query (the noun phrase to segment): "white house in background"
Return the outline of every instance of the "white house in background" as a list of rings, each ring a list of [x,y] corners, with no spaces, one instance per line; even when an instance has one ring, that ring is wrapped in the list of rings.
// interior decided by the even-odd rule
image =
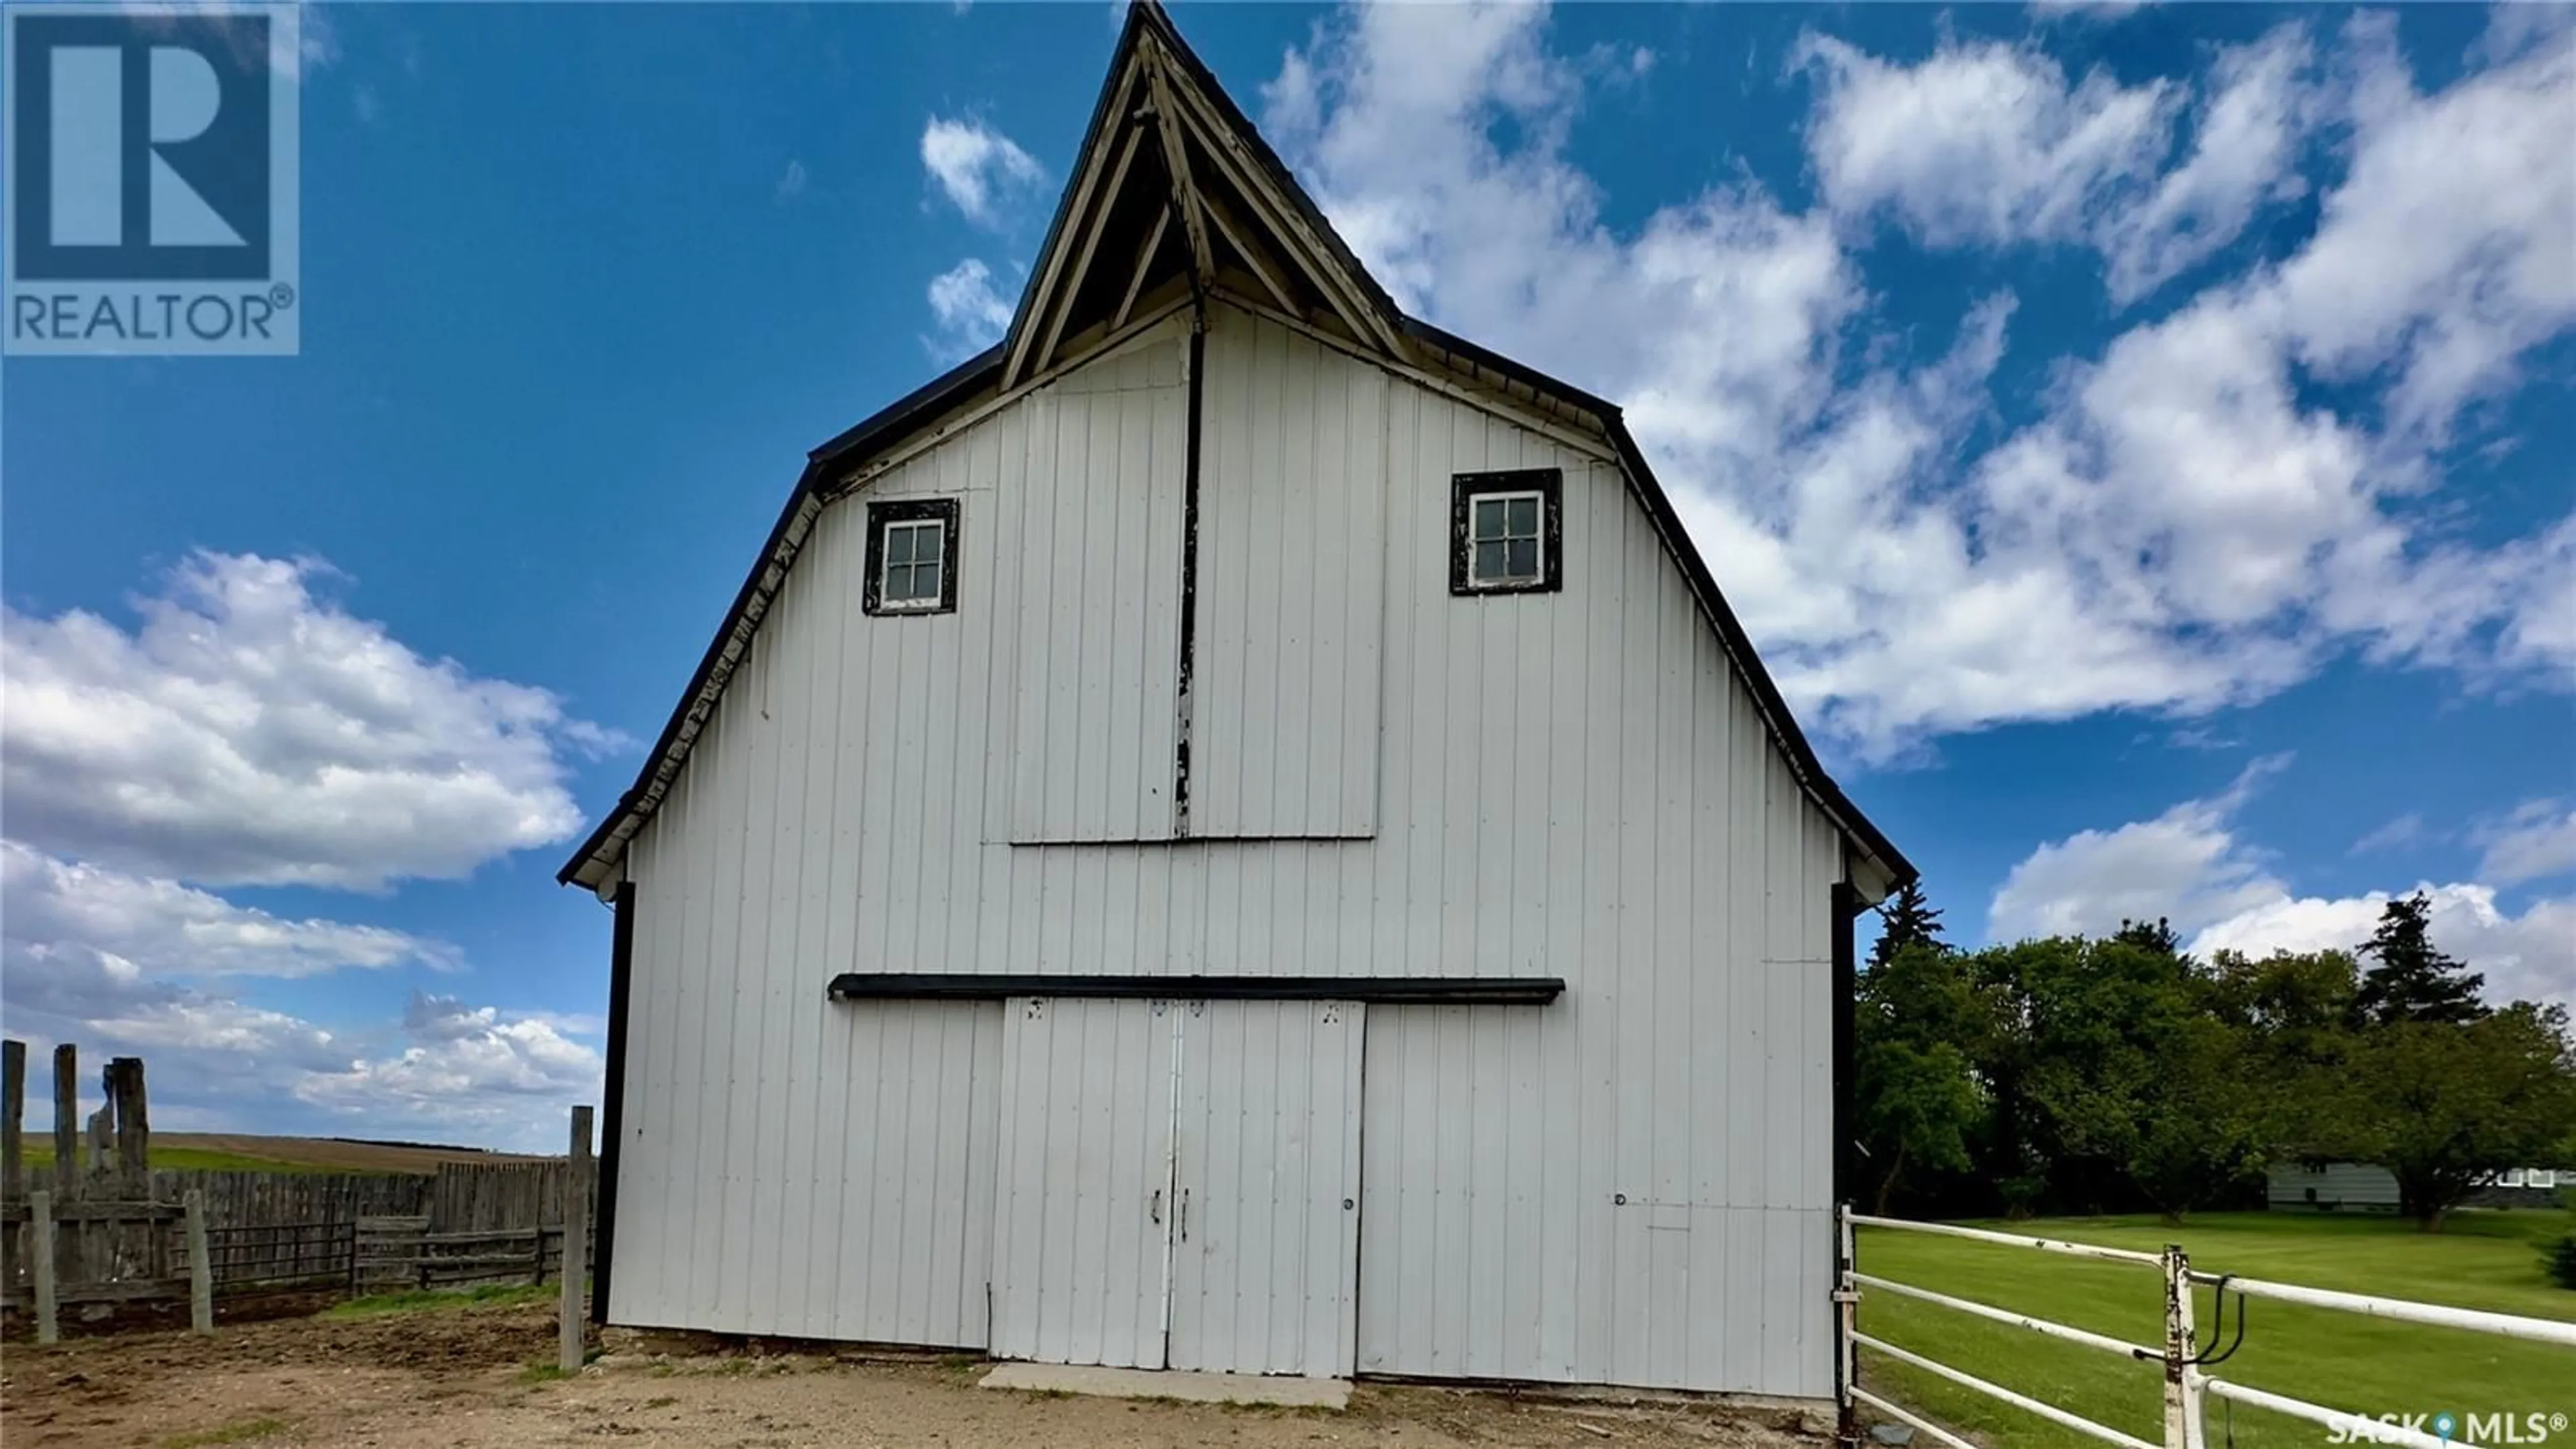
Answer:
[[[2332,1162],[2311,1165],[2294,1162],[2273,1165],[2267,1173],[2267,1207],[2278,1210],[2396,1213],[2402,1206],[2397,1180],[2386,1168],[2371,1164]],[[2497,1170],[2470,1196],[2469,1205],[2485,1207],[2552,1207],[2562,1185],[2576,1185],[2576,1172],[2534,1167]]]
[[[2267,1170],[2267,1206],[2276,1210],[2292,1210],[2393,1213],[2400,1209],[2400,1191],[2394,1176],[2385,1168],[2370,1164],[2339,1162],[2308,1164],[2288,1162],[2275,1164]]]
[[[1400,313],[1153,5],[1131,10],[1080,156],[1006,340],[817,450],[640,776],[561,873],[617,906],[598,1301],[609,1322],[973,1348],[1004,1358],[1289,1374],[1478,1377],[1825,1396],[1834,1390],[1832,1223],[1853,917],[1913,871],[1823,772],[1613,405]]]

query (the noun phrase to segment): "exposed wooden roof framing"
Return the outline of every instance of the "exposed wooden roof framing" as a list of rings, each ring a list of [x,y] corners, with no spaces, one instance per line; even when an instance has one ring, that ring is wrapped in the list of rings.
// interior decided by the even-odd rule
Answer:
[[[661,803],[755,635],[823,506],[866,481],[895,455],[951,434],[1144,324],[1214,290],[1443,394],[1500,410],[1547,434],[1614,457],[1717,634],[1801,787],[1852,842],[1855,879],[1871,900],[1915,876],[1915,869],[1824,770],[1614,404],[1402,312],[1357,260],[1292,175],[1183,41],[1156,0],[1134,0],[1069,184],[1005,340],[812,451],[795,491],[637,779],[559,872],[559,880],[611,892],[628,842]]]
[[[1116,329],[1158,284],[1185,276],[1195,296],[1230,286],[1400,362],[1411,356],[1401,314],[1352,257],[1154,4],[1135,5],[1077,164],[1005,342],[999,386],[1005,391],[1048,369],[1066,342],[1097,327]]]

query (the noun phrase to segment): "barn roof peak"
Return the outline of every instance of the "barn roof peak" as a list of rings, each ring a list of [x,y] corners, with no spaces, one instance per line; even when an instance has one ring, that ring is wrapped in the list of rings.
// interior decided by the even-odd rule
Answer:
[[[608,893],[620,877],[626,846],[664,799],[774,602],[824,506],[857,486],[870,459],[947,426],[968,409],[997,406],[1040,385],[1072,355],[1120,333],[1146,299],[1186,284],[1197,316],[1212,292],[1255,300],[1349,350],[1376,357],[1401,375],[1499,400],[1571,423],[1610,448],[1800,785],[1854,846],[1854,881],[1865,904],[1917,875],[1914,867],[1844,793],[1814,753],[1615,404],[1403,312],[1372,277],[1178,31],[1158,0],[1133,0],[1062,199],[1005,339],[814,449],[780,517],[634,782],[559,870],[558,879]]]
[[[1179,33],[1157,0],[1133,0],[1069,180],[1002,347],[1002,388],[1047,368],[1067,339],[1099,326],[1114,331],[1157,286],[1185,277],[1196,296],[1226,284],[1363,347],[1402,361],[1410,356],[1404,314],[1374,280]]]

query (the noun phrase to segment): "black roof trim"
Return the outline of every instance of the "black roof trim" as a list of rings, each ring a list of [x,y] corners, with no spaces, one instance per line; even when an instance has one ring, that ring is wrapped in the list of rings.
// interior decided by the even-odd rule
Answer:
[[[1802,782],[1870,853],[1885,863],[1899,886],[1920,877],[1917,868],[1853,803],[1823,767],[1648,462],[1615,404],[1424,321],[1406,318],[1406,327],[1416,338],[1533,389],[1596,414],[1655,523],[1683,567],[1687,581],[1719,631],[1722,643],[1749,687]]]
[[[764,603],[762,582],[812,493],[829,482],[830,470],[858,453],[892,442],[943,417],[957,399],[979,391],[999,370],[1002,352],[998,345],[971,358],[814,449],[754,563],[633,783],[557,873],[558,884],[572,884],[584,864],[606,848],[617,826],[631,816],[658,775],[676,776],[681,760],[680,737],[693,703],[710,691],[720,694],[724,681],[718,678],[728,642],[741,632],[754,605]]]
[[[1448,1005],[1546,1005],[1561,996],[1567,983],[1561,978],[1185,975],[1126,974],[1112,975],[955,973],[845,973],[831,978],[826,993],[828,1000],[996,1000],[1025,997],[1197,1000],[1329,1000]]]
[[[1078,156],[1088,157],[1105,123],[1118,74],[1148,26],[1240,137],[1277,188],[1387,316],[1416,341],[1596,416],[1651,516],[1804,787],[1902,885],[1920,873],[1827,774],[1629,430],[1618,405],[1429,323],[1404,314],[1357,259],[1293,175],[1178,32],[1158,0],[1133,0]],[[728,642],[744,630],[754,607],[767,604],[763,581],[802,509],[835,469],[931,424],[999,376],[1012,341],[1027,323],[1039,280],[1033,272],[1008,337],[816,448],[761,552],[632,787],[557,874],[558,883],[572,884],[584,864],[607,848],[618,824],[631,818],[659,774],[665,786],[685,756],[679,737],[696,701],[724,688],[719,674]],[[1068,220],[1075,189],[1069,181],[1038,257],[1046,257]]]
[[[811,451],[808,458],[817,463],[829,465],[892,440],[943,415],[954,400],[978,391],[998,373],[1005,351],[999,344],[971,357]]]

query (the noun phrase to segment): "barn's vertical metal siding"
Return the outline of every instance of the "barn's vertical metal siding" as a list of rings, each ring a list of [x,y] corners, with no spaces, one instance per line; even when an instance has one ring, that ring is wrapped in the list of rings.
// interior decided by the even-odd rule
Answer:
[[[1182,512],[1187,440],[1182,335],[1169,326],[1033,394],[1001,431],[1016,435],[1026,460],[1008,490],[1009,531],[1027,547],[994,558],[994,575],[1011,574],[1017,641],[1010,840],[1021,843],[1168,840],[1175,830],[1174,774]]]
[[[1192,834],[1213,837],[1364,837],[1375,832],[1380,759],[1381,655],[1387,496],[1385,414],[1391,379],[1379,369],[1348,363],[1315,341],[1226,306],[1212,309],[1206,359],[1202,495],[1193,707]]]
[[[650,1228],[620,1217],[615,1317],[782,1332],[848,1331],[834,1311],[852,1282],[788,1282],[772,1239],[846,1231],[847,1135],[878,1089],[822,985],[838,971],[1563,975],[1569,992],[1550,1008],[1375,1009],[1367,1030],[1359,1354],[1361,1369],[1824,1394],[1829,1378],[1830,887],[1841,871],[1836,831],[1799,792],[1617,464],[1320,347],[1293,353],[1317,397],[1384,389],[1387,452],[1374,839],[1011,845],[1024,621],[1089,618],[1093,583],[1037,596],[1036,572],[1063,543],[1029,478],[1044,469],[1027,405],[998,412],[829,507],[708,733],[629,858],[646,914],[638,929],[630,1204],[663,1201]],[[1459,599],[1446,592],[1449,475],[1515,465],[1565,469],[1563,593]],[[960,606],[949,616],[871,619],[857,610],[865,499],[906,493],[961,498]],[[1289,364],[1285,328],[1226,319],[1209,339],[1211,379],[1245,335]]]

